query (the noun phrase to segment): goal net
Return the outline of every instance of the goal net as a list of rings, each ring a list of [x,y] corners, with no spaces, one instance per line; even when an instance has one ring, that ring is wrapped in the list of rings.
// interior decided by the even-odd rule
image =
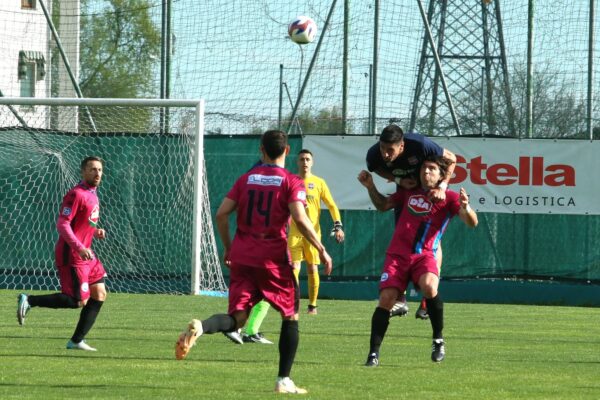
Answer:
[[[104,176],[98,191],[100,202],[100,227],[107,231],[107,240],[95,240],[92,246],[108,272],[107,285],[111,291],[143,293],[220,293],[226,290],[214,236],[203,156],[203,105],[202,101],[98,99],[18,99],[0,98],[0,288],[32,290],[58,290],[59,286],[54,264],[54,245],[58,237],[55,226],[63,196],[80,180],[79,164],[88,155],[99,155],[104,161]]]

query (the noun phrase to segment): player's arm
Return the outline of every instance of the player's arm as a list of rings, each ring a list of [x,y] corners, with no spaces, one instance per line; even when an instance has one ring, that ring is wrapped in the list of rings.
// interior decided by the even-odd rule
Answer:
[[[396,177],[387,169],[382,167],[380,167],[373,170],[373,172],[390,182],[395,182]]]
[[[304,208],[304,204],[299,201],[295,201],[288,204],[291,216],[300,232],[309,243],[317,249],[319,253],[321,261],[324,266],[324,271],[326,275],[330,275],[332,271],[332,259],[319,239],[309,218]]]
[[[456,164],[456,155],[452,152],[444,148],[442,153],[443,157],[447,159],[452,162],[448,166],[446,175],[443,180],[439,183],[438,187],[431,190],[430,189],[429,196],[433,202],[445,200],[446,196],[446,191],[453,174]]]
[[[83,260],[91,260],[93,257],[93,253],[90,249],[85,247],[82,242],[78,239],[73,230],[71,224],[78,212],[81,204],[81,198],[73,191],[66,195],[63,201],[58,219],[57,218],[56,228],[60,237],[73,249],[76,251]]]
[[[338,243],[343,243],[345,236],[341,219],[341,215],[339,209],[336,204],[327,185],[324,180],[322,190],[321,199],[327,206],[333,221],[333,227],[331,232],[331,236],[335,236],[335,238]]]
[[[374,183],[372,175],[367,171],[364,170],[359,173],[358,178],[357,178],[361,184],[367,188],[369,196],[373,204],[377,210],[382,211],[386,211],[394,207],[394,203],[389,196],[385,196],[380,193],[377,189]]]
[[[460,192],[460,204],[459,217],[467,226],[472,227],[476,227],[478,223],[477,213],[470,207],[469,202],[469,198],[465,189],[461,187]]]
[[[230,265],[229,257],[229,253],[231,246],[231,239],[229,231],[229,216],[235,211],[237,207],[237,203],[233,200],[225,197],[222,202],[217,211],[215,217],[217,228],[218,233],[222,243],[224,247],[224,262],[226,266]]]

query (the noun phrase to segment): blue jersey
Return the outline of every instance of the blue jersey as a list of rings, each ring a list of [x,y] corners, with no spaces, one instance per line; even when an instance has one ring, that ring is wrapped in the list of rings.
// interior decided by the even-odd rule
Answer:
[[[389,171],[394,177],[418,179],[419,175],[419,170],[424,160],[430,155],[443,156],[443,148],[428,138],[418,133],[406,133],[404,136],[404,150],[402,154],[392,162],[388,163],[384,161],[380,151],[379,143],[375,144],[368,150],[366,160],[368,170],[372,172],[381,169]]]

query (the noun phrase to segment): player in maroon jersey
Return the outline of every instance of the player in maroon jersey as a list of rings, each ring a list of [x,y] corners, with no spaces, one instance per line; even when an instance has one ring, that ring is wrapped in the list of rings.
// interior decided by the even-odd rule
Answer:
[[[438,293],[439,273],[435,258],[436,250],[440,245],[442,236],[451,218],[457,214],[468,227],[475,227],[478,222],[476,213],[470,208],[468,195],[462,187],[459,193],[450,190],[446,191],[445,199],[435,202],[431,200],[429,191],[437,187],[446,176],[450,161],[442,157],[433,155],[426,158],[420,169],[420,187],[409,190],[403,189],[389,196],[383,196],[377,189],[369,172],[362,170],[357,179],[367,188],[372,202],[379,211],[386,211],[400,204],[402,208],[391,242],[387,250],[379,286],[380,290],[379,303],[372,316],[371,329],[370,348],[366,366],[377,366],[379,362],[379,350],[388,326],[390,311],[399,295],[404,291],[410,281],[421,290],[426,300],[433,332],[432,361],[439,362],[445,358],[445,345],[442,334],[443,326],[443,303]]]
[[[297,387],[289,377],[299,341],[298,321],[299,293],[297,282],[294,276],[288,247],[286,230],[291,216],[304,236],[318,251],[327,275],[331,274],[332,266],[331,258],[320,241],[305,211],[306,201],[306,190],[302,179],[284,169],[285,157],[289,152],[286,133],[272,129],[262,135],[260,149],[263,160],[238,179],[221,204],[216,214],[217,229],[224,247],[224,262],[230,269],[229,303],[228,314],[216,314],[202,321],[194,319],[190,322],[186,331],[181,334],[176,344],[176,359],[183,359],[203,333],[231,332],[244,326],[251,308],[263,298],[282,314],[282,322],[279,343],[279,369],[275,391],[281,393],[306,393],[305,389]],[[229,215],[236,213],[237,228],[232,242],[229,232]]]
[[[83,307],[75,332],[67,344],[67,349],[74,349],[96,351],[96,349],[88,345],[84,339],[94,323],[106,297],[106,289],[104,281],[106,274],[102,264],[91,249],[93,238],[103,239],[107,236],[104,229],[98,228],[99,214],[99,201],[97,195],[97,189],[103,176],[103,161],[99,157],[91,156],[84,159],[80,165],[82,180],[64,196],[56,226],[60,235],[55,247],[55,263],[57,267],[62,293],[36,296],[22,293],[18,297],[17,319],[22,326],[31,307],[64,308],[78,308]]]

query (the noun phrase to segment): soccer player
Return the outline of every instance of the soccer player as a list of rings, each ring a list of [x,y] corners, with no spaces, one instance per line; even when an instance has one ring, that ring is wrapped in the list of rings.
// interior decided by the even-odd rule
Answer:
[[[424,159],[430,155],[442,156],[453,162],[448,168],[448,174],[437,187],[430,191],[429,195],[433,201],[444,200],[449,181],[452,176],[455,167],[456,157],[454,153],[441,147],[427,137],[417,133],[410,133],[404,134],[399,126],[392,124],[383,129],[378,142],[368,149],[366,159],[367,167],[370,172],[374,172],[383,178],[396,183],[397,188],[412,189],[417,186],[418,172]],[[399,300],[394,306],[391,312],[391,316],[397,315],[402,316],[408,313],[408,307],[405,294],[401,294]],[[428,319],[425,297],[423,297],[414,317],[421,319]],[[441,268],[442,258],[441,246],[436,256],[439,268]],[[400,216],[401,207],[394,208],[395,220]]]
[[[96,351],[96,349],[87,344],[84,339],[94,324],[106,297],[105,278],[106,274],[102,264],[91,249],[92,238],[105,239],[106,233],[104,229],[98,228],[99,214],[99,204],[97,189],[103,177],[103,161],[100,157],[91,156],[84,158],[80,165],[82,180],[64,196],[56,226],[60,237],[55,246],[55,259],[61,287],[61,293],[35,296],[23,293],[18,296],[17,318],[20,325],[23,325],[29,310],[34,307],[58,308],[78,308],[83,307],[74,333],[65,348],[89,351]]]
[[[305,211],[306,193],[302,179],[284,169],[285,157],[289,152],[286,133],[272,129],[262,135],[260,148],[263,163],[256,166],[239,178],[224,199],[216,213],[217,229],[224,248],[224,262],[230,269],[229,303],[228,314],[216,314],[202,321],[194,319],[190,322],[185,332],[180,335],[176,344],[175,354],[177,359],[184,359],[196,341],[203,333],[230,332],[244,326],[250,309],[259,301],[263,299],[280,312],[282,319],[279,343],[279,369],[274,392],[301,394],[308,392],[298,386],[289,378],[299,341],[298,318],[299,296],[298,285],[292,270],[287,245],[286,227],[291,216],[304,236],[317,248],[326,273],[330,275],[332,268],[331,258],[320,241]],[[229,232],[229,215],[236,213],[237,229],[232,242]]]
[[[342,243],[345,237],[342,227],[340,212],[325,181],[321,178],[311,173],[314,162],[312,151],[302,148],[297,157],[297,164],[300,177],[304,180],[307,194],[307,213],[319,238],[321,237],[320,217],[321,211],[321,202],[325,203],[334,222],[331,233],[338,243]],[[292,221],[287,239],[296,278],[298,279],[302,261],[307,261],[309,303],[307,312],[312,315],[317,314],[317,302],[320,280],[318,271],[319,259],[319,253],[301,233],[295,223]],[[231,341],[238,344],[248,343],[274,344],[259,331],[260,327],[266,316],[270,307],[267,302],[261,301],[252,308],[247,324],[242,333],[236,331],[224,333]]]
[[[445,345],[442,333],[443,327],[443,303],[438,292],[439,272],[435,258],[435,252],[450,219],[457,214],[468,227],[475,227],[478,222],[476,213],[470,208],[468,195],[462,187],[459,193],[448,190],[444,199],[433,203],[429,192],[437,188],[447,175],[451,162],[440,156],[428,156],[420,168],[420,187],[410,190],[402,189],[387,197],[379,193],[369,172],[363,170],[357,178],[367,189],[372,202],[379,211],[386,211],[398,205],[402,205],[402,211],[397,221],[396,228],[387,250],[379,286],[380,290],[379,303],[372,316],[371,327],[370,348],[366,366],[379,366],[379,351],[389,323],[390,311],[400,294],[406,290],[409,280],[421,290],[426,299],[433,335],[431,360],[439,363],[445,358]]]
[[[327,206],[333,222],[332,234],[338,243],[343,243],[345,235],[342,227],[341,216],[325,180],[311,173],[314,162],[312,153],[308,149],[304,149],[299,152],[297,159],[298,171],[305,184],[307,195],[307,213],[320,239],[321,235],[320,219],[321,209],[321,201]],[[309,303],[307,314],[317,314],[317,300],[320,283],[318,268],[319,262],[318,252],[302,234],[292,220],[288,237],[288,245],[290,249],[295,275],[299,277],[301,262],[305,259],[307,266]]]

